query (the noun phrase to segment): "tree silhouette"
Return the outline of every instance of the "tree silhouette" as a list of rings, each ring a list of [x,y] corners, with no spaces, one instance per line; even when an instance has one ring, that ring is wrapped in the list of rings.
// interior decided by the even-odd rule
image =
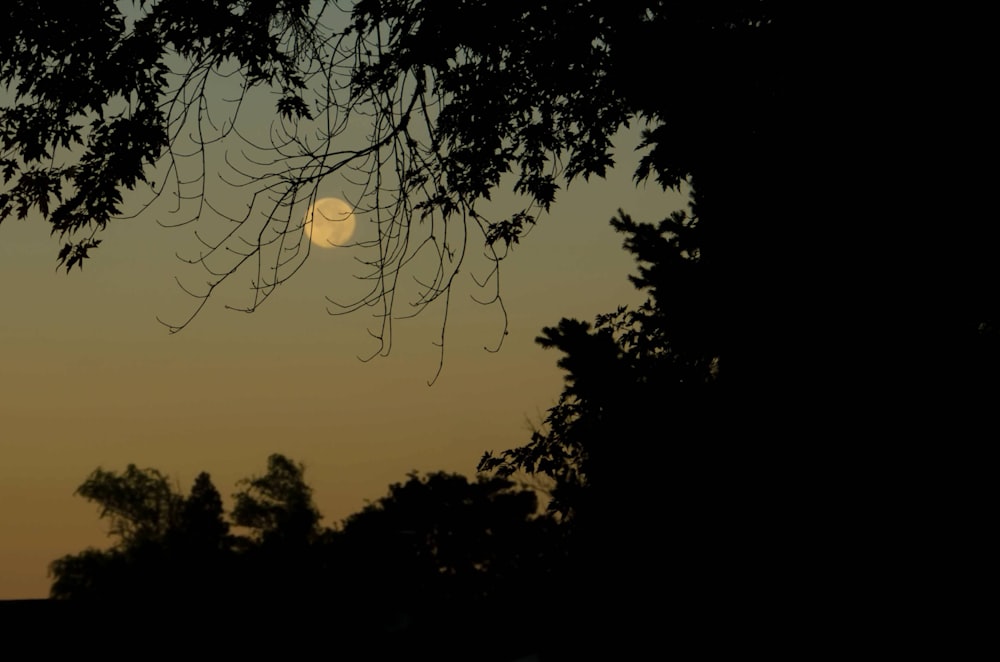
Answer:
[[[273,454],[268,459],[268,469],[266,474],[241,481],[244,489],[234,495],[235,503],[232,514],[234,524],[251,529],[253,537],[262,545],[303,546],[311,542],[318,533],[321,516],[312,501],[311,488],[304,482],[304,466],[293,462],[281,454]]]
[[[218,493],[205,472],[198,476],[188,498],[176,493],[165,476],[154,469],[142,469],[130,464],[122,474],[98,468],[93,472],[76,493],[100,505],[100,517],[110,519],[109,535],[115,540],[109,550],[90,549],[58,559],[51,564],[50,571],[54,578],[51,590],[52,598],[107,602],[126,600],[145,603],[195,590],[207,595],[223,590],[225,582],[221,572],[231,544]]]
[[[653,175],[665,188],[693,184],[703,222],[703,264],[729,269],[766,216],[789,128],[785,80],[788,22],[781,2],[705,3],[491,2],[480,0],[444,6],[438,3],[360,0],[347,12],[328,2],[318,10],[305,0],[216,2],[209,8],[179,2],[139,3],[126,13],[109,1],[83,16],[72,11],[37,22],[38,3],[15,0],[3,25],[0,78],[14,94],[2,117],[2,164],[9,189],[0,196],[0,218],[38,210],[67,241],[58,258],[67,269],[80,264],[98,244],[97,233],[123,212],[123,188],[176,197],[182,222],[197,221],[204,246],[187,260],[205,266],[209,285],[195,294],[195,314],[224,280],[244,270],[255,274],[248,310],[253,310],[300,266],[308,251],[298,207],[341,172],[360,185],[351,203],[376,222],[377,236],[365,247],[370,289],[355,301],[334,302],[333,312],[378,308],[377,353],[390,349],[393,312],[405,296],[416,310],[445,299],[467,255],[484,250],[493,274],[483,283],[500,303],[497,270],[510,247],[552,206],[560,187],[579,177],[602,176],[614,163],[612,138],[623,126],[644,126],[639,180]],[[220,152],[227,159],[222,177],[246,190],[247,211],[233,215],[214,203],[205,163]],[[273,93],[275,118],[269,136],[257,141],[241,121],[265,91]],[[485,203],[503,185],[524,201],[499,213]],[[408,294],[399,277],[430,253],[431,271],[412,274],[421,287]],[[663,74],[655,79],[636,74],[652,68]],[[191,319],[167,323],[176,332]]]
[[[399,655],[419,649],[433,650],[440,659],[469,659],[468,641],[490,637],[497,627],[512,629],[504,639],[475,651],[475,659],[504,661],[535,650],[546,638],[525,629],[525,599],[552,591],[551,575],[560,558],[561,538],[552,519],[539,513],[536,495],[500,478],[476,478],[438,472],[422,477],[414,474],[335,528],[323,528],[304,476],[304,466],[276,453],[268,458],[266,473],[242,480],[229,517],[224,513],[221,498],[205,472],[197,477],[188,497],[173,492],[162,473],[130,466],[122,473],[97,469],[78,491],[100,505],[102,517],[110,518],[115,542],[108,550],[89,549],[53,561],[51,597],[76,605],[92,605],[108,618],[114,613],[121,636],[138,642],[167,630],[177,630],[171,645],[182,651],[193,642],[220,649],[288,654],[314,650],[313,631],[328,631],[345,640],[341,647],[362,650],[365,655]],[[223,636],[215,627],[220,614],[238,615],[232,634]],[[151,507],[163,493],[173,505],[166,525],[160,508]],[[246,537],[230,534],[231,527],[250,530]]]
[[[561,353],[558,364],[565,372],[565,384],[559,400],[525,446],[484,454],[478,469],[504,477],[520,472],[546,475],[554,481],[549,508],[562,526],[565,558],[554,578],[554,617],[560,627],[575,628],[581,635],[565,643],[570,658],[604,644],[639,653],[651,644],[665,620],[673,624],[678,642],[710,637],[714,627],[741,629],[753,620],[751,614],[734,615],[713,600],[740,592],[747,564],[770,569],[768,554],[785,538],[770,529],[772,518],[787,526],[783,515],[769,509],[770,492],[788,487],[778,476],[783,469],[762,463],[752,450],[754,428],[726,420],[740,410],[732,406],[720,366],[725,341],[719,335],[716,286],[711,267],[704,264],[702,225],[696,199],[688,212],[678,211],[656,224],[638,223],[622,212],[611,224],[625,236],[624,247],[637,258],[638,272],[629,279],[647,298],[634,310],[624,306],[589,323],[567,318],[544,330],[536,342]],[[739,547],[749,540],[761,540],[756,550]]]
[[[178,538],[193,549],[219,551],[228,548],[231,540],[229,523],[226,521],[221,496],[211,481],[209,474],[202,472],[196,478],[190,494],[183,502],[179,521],[176,532]]]
[[[100,505],[100,517],[110,519],[109,535],[119,537],[118,545],[125,547],[134,546],[145,542],[162,540],[178,522],[183,500],[171,487],[167,478],[155,469],[139,469],[134,465],[129,465],[121,475],[97,468],[77,490],[79,495]]]
[[[610,314],[598,316],[595,325],[563,318],[556,327],[545,328],[537,341],[542,346],[563,352],[558,364],[566,373],[566,385],[557,405],[547,412],[544,429],[534,432],[530,444],[495,455],[488,451],[478,467],[507,477],[519,471],[545,474],[556,481],[549,508],[567,520],[587,519],[594,508],[605,507],[617,517],[636,506],[624,507],[645,489],[657,489],[657,475],[669,468],[665,456],[678,454],[692,436],[711,434],[714,423],[708,413],[718,402],[718,366],[717,341],[710,333],[715,314],[698,278],[699,256],[692,240],[696,229],[691,218],[681,211],[655,225],[639,224],[624,214],[611,222],[618,231],[626,234],[625,248],[636,256],[640,272],[630,280],[649,297],[635,311],[622,307]],[[674,438],[654,441],[657,433]],[[669,429],[662,419],[669,414]]]
[[[370,601],[391,605],[417,624],[429,616],[440,623],[454,623],[471,615],[481,619],[486,606],[493,610],[532,589],[544,571],[545,536],[551,523],[545,518],[534,518],[539,507],[534,492],[517,490],[509,480],[482,477],[472,482],[462,475],[439,472],[422,477],[412,473],[407,481],[390,486],[389,494],[348,518],[334,540],[349,569],[366,569],[362,575],[376,582],[366,588]]]
[[[286,616],[303,613],[321,594],[322,537],[321,516],[313,502],[311,489],[304,480],[304,466],[280,454],[273,454],[267,459],[267,473],[240,481],[241,490],[235,494],[231,517],[234,525],[249,529],[250,537],[237,540],[239,555],[236,572],[239,584],[232,591],[243,600],[269,611],[290,610]]]

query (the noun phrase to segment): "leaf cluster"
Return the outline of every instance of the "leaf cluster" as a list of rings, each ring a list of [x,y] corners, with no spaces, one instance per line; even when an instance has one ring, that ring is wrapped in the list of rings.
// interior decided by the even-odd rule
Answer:
[[[555,198],[560,178],[602,176],[613,163],[611,137],[634,114],[611,75],[615,32],[629,29],[624,23],[643,20],[644,9],[615,13],[588,2],[539,3],[527,2],[490,3],[481,0],[455,3],[358,2],[353,11],[353,29],[370,43],[384,33],[375,53],[352,72],[352,88],[358,93],[384,92],[409,79],[426,82],[430,106],[436,109],[430,146],[443,173],[443,187],[449,198],[467,203],[489,197],[506,173],[515,172],[513,188],[547,211]],[[554,161],[565,156],[565,164],[557,169]]]
[[[75,4],[54,12],[38,0],[16,0],[6,3],[0,26],[0,81],[10,98],[0,108],[0,153],[5,189],[0,195],[0,222],[12,215],[22,220],[35,209],[50,223],[52,233],[68,240],[58,258],[67,271],[84,260],[98,244],[92,237],[122,212],[122,193],[148,181],[146,171],[160,161],[179,141],[176,124],[192,105],[184,93],[192,84],[197,91],[199,74],[233,61],[243,73],[247,86],[266,84],[284,90],[278,112],[300,116],[306,112],[297,92],[305,85],[297,65],[301,50],[288,44],[290,36],[307,37],[307,1],[261,2],[256,0],[140,2],[131,10],[112,0]],[[179,60],[191,66],[179,84],[171,83],[171,65]],[[90,232],[84,240],[72,240],[74,234]]]

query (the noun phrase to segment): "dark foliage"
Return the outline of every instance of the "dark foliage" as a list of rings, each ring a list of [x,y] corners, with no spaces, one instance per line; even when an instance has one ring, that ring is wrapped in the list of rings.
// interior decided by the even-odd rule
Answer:
[[[9,95],[0,114],[0,143],[5,189],[0,195],[0,221],[13,214],[22,219],[36,208],[60,237],[71,238],[83,233],[85,238],[68,241],[58,254],[66,270],[80,264],[99,243],[92,237],[122,211],[122,193],[146,182],[148,169],[163,158],[177,138],[177,119],[194,108],[168,83],[170,57],[178,57],[192,64],[188,74],[195,79],[225,62],[235,61],[250,86],[266,83],[287,91],[293,101],[283,98],[277,107],[284,112],[302,112],[294,94],[305,85],[295,67],[295,55],[281,49],[287,33],[306,29],[306,2],[137,2],[130,10],[111,0],[69,6],[58,12],[35,0],[13,0],[7,3],[0,29],[0,80]]]
[[[277,453],[269,457],[267,473],[242,481],[229,518],[207,473],[199,474],[188,497],[174,493],[160,472],[129,466],[123,474],[97,469],[78,492],[100,506],[100,516],[110,519],[113,544],[108,550],[89,549],[53,561],[51,598],[91,606],[97,613],[116,614],[123,639],[137,641],[163,627],[179,629],[167,648],[181,650],[195,642],[215,650],[228,649],[289,654],[311,650],[310,629],[319,628],[340,639],[345,650],[364,650],[366,655],[394,654],[420,646],[432,647],[442,659],[470,659],[466,643],[488,635],[495,627],[523,628],[538,616],[524,605],[552,590],[550,575],[558,560],[559,540],[548,517],[538,516],[535,493],[516,490],[510,481],[436,473],[390,486],[389,494],[346,520],[340,528],[322,528],[302,466]],[[475,660],[507,660],[544,640],[528,631],[472,653]],[[224,636],[212,625],[217,619],[237,614],[239,619],[233,634]],[[249,534],[234,536],[229,526]],[[465,635],[446,642],[457,631]]]
[[[566,384],[557,406],[549,410],[543,429],[536,431],[528,445],[483,457],[479,468],[506,477],[520,471],[543,474],[555,480],[549,508],[569,521],[584,517],[597,504],[604,504],[618,518],[637,492],[656,484],[656,475],[674,463],[664,461],[665,455],[678,453],[692,435],[712,437],[716,423],[709,409],[717,399],[719,364],[716,339],[708,331],[714,328],[712,299],[698,280],[698,250],[691,245],[696,227],[687,215],[679,211],[656,226],[638,224],[625,214],[612,222],[616,229],[628,235],[624,246],[637,257],[641,268],[632,281],[650,297],[635,311],[622,307],[610,314],[598,316],[595,325],[565,318],[555,327],[545,328],[537,340],[542,347],[558,349],[563,355],[557,363],[566,373]],[[666,284],[684,284],[677,292]]]
[[[80,266],[96,246],[93,234],[121,212],[121,191],[144,181],[153,164],[164,167],[177,200],[199,200],[190,218],[227,228],[190,260],[207,268],[208,289],[195,292],[198,310],[221,282],[244,267],[255,274],[250,311],[296,270],[309,246],[291,209],[314,194],[325,177],[342,171],[361,184],[357,210],[375,220],[379,236],[370,244],[371,290],[357,301],[337,302],[337,312],[381,307],[378,351],[388,351],[400,271],[422,252],[432,252],[437,263],[428,274],[414,274],[421,286],[412,303],[419,310],[448,293],[477,232],[493,269],[556,199],[557,191],[579,177],[601,176],[614,165],[613,136],[626,125],[645,126],[638,180],[652,176],[666,188],[687,183],[728,208],[701,211],[703,260],[718,272],[735,268],[734,251],[760,232],[776,194],[773,184],[789,168],[783,141],[790,129],[787,79],[790,20],[784,4],[769,1],[692,3],[504,2],[475,1],[455,3],[361,0],[346,14],[327,4],[315,15],[306,2],[140,2],[127,13],[110,1],[78,20],[73,12],[37,21],[38,3],[16,0],[5,17],[0,78],[14,93],[1,120],[5,177],[14,186],[0,196],[3,216],[37,209],[60,235],[92,230],[59,253],[64,267]],[[186,153],[205,154],[222,144],[232,180],[242,181],[253,209],[242,219],[212,213],[201,158],[185,173]],[[272,145],[244,141],[236,123],[243,102],[258,87],[277,97]],[[498,214],[482,205],[501,184],[523,196],[524,205]],[[211,101],[211,89],[232,80],[240,82],[239,103],[218,110]],[[366,142],[358,147],[347,128],[363,123]],[[155,197],[169,187],[162,181],[149,183]],[[188,320],[167,325],[178,331]]]
[[[195,591],[208,592],[220,590],[224,584],[222,571],[233,542],[224,519],[221,499],[207,473],[199,474],[188,497],[174,492],[167,478],[154,469],[141,469],[130,465],[122,474],[97,468],[78,490],[78,494],[99,505],[101,517],[109,520],[109,535],[115,540],[109,550],[91,549],[53,561],[51,566],[53,598],[110,603],[131,602],[154,603]]]

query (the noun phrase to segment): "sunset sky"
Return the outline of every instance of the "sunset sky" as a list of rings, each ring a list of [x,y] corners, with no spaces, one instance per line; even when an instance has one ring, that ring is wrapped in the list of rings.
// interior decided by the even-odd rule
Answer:
[[[390,483],[404,481],[408,472],[453,471],[472,476],[482,452],[522,445],[562,390],[556,354],[533,343],[541,328],[567,316],[586,319],[639,299],[626,277],[635,266],[608,222],[620,206],[638,219],[656,221],[685,202],[678,194],[663,194],[653,182],[637,187],[632,180],[638,136],[634,130],[619,141],[618,166],[606,180],[575,181],[504,263],[501,284],[510,332],[498,354],[483,350],[496,344],[504,327],[500,309],[472,301],[484,296],[471,277],[483,278],[489,263],[476,257],[483,240],[471,239],[473,254],[457,281],[448,321],[443,371],[431,387],[439,363],[440,305],[397,323],[391,355],[365,363],[358,359],[376,349],[367,331],[375,321],[367,310],[340,317],[328,315],[326,297],[356,286],[359,267],[350,248],[314,250],[303,268],[254,314],[224,308],[245,303],[247,281],[220,291],[186,329],[172,336],[156,319],[178,320],[196,304],[174,281],[197,282],[198,270],[174,256],[211,223],[165,230],[156,221],[170,222],[169,213],[156,212],[111,224],[92,260],[68,275],[55,267],[59,241],[37,217],[0,224],[0,557],[0,599],[46,597],[49,584],[47,565],[58,556],[108,544],[106,523],[98,519],[96,506],[72,493],[95,467],[121,471],[130,463],[166,472],[185,493],[199,471],[208,471],[225,498],[235,492],[237,480],[264,471],[268,454],[278,452],[304,464],[325,524],[333,525],[385,494]],[[356,240],[371,231],[371,220],[359,213]],[[218,193],[240,204],[240,191]],[[321,195],[341,195],[341,190],[319,190]]]

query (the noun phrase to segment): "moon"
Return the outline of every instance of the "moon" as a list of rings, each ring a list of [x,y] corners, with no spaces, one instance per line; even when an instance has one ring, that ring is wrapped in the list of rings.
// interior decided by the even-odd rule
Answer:
[[[304,219],[304,229],[313,244],[325,248],[332,248],[345,245],[353,235],[356,223],[356,219],[350,204],[338,198],[328,197],[316,200],[309,208]]]

